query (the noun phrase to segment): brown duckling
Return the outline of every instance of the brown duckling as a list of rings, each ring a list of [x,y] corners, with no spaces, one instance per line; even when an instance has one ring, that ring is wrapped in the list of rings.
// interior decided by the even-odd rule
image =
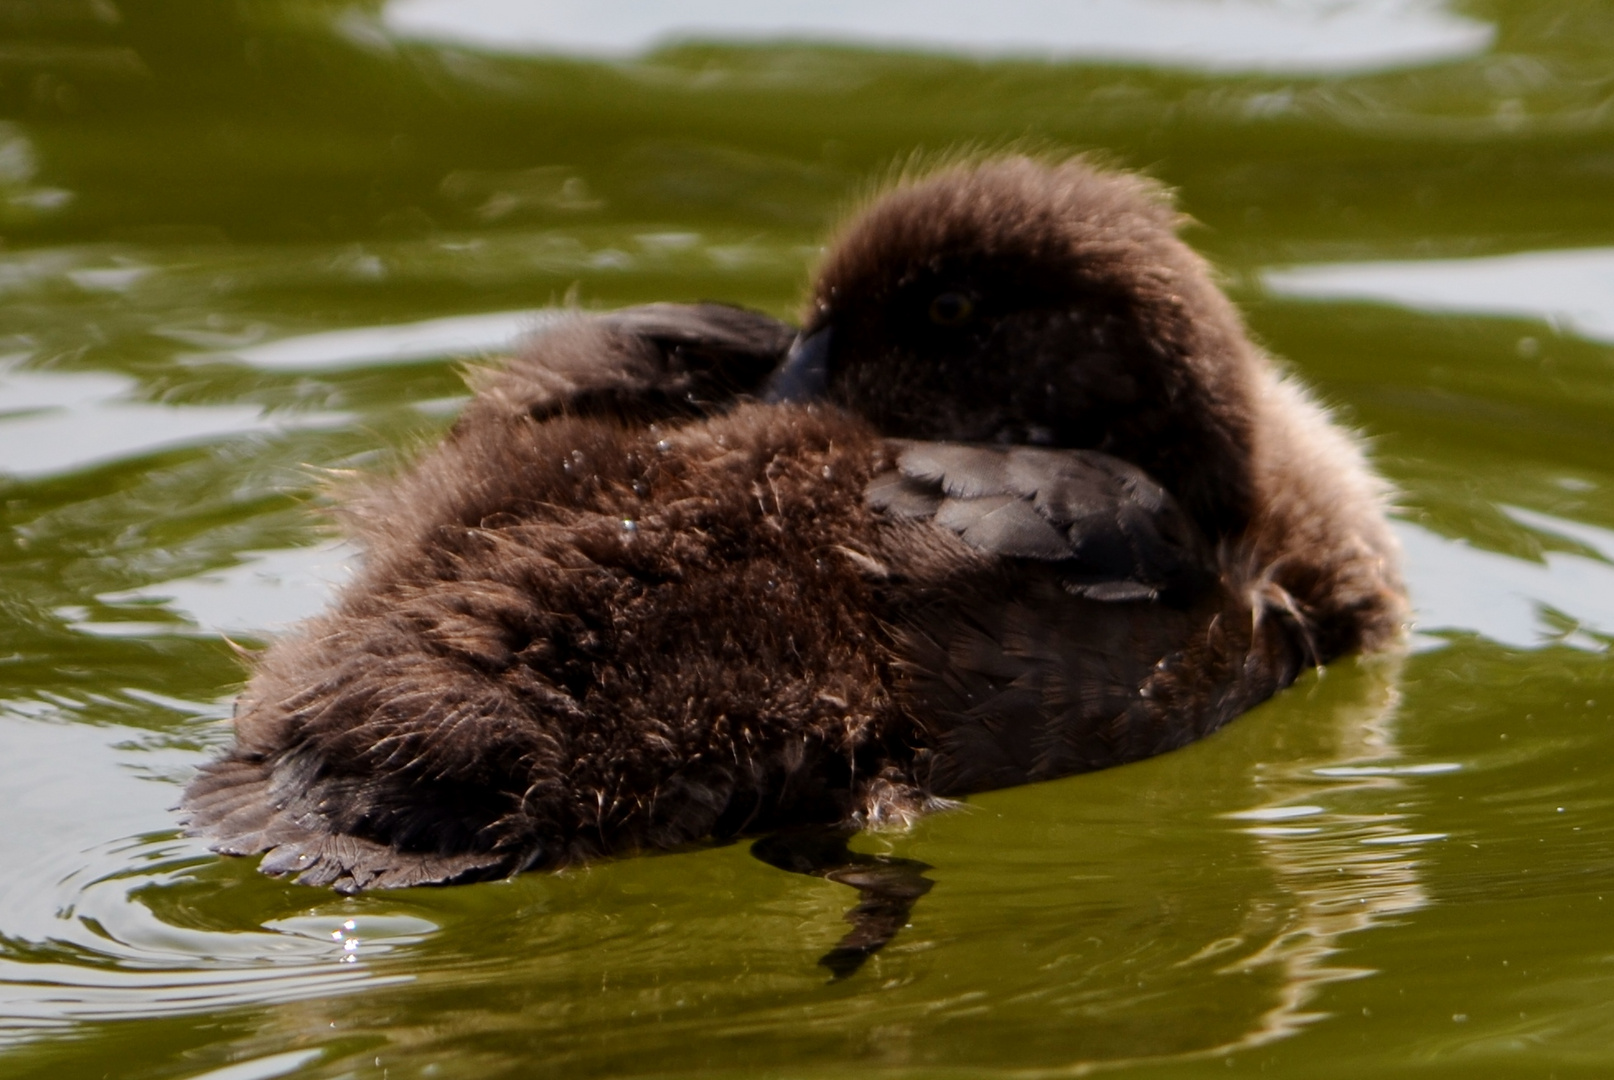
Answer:
[[[235,748],[200,772],[183,797],[190,827],[228,854],[266,853],[262,869],[345,890],[491,877],[606,854],[812,823],[859,825],[904,819],[953,795],[1116,764],[1188,743],[1288,684],[1302,667],[1392,640],[1405,613],[1382,487],[1351,438],[1254,346],[1200,260],[1176,238],[1177,217],[1155,185],[1085,165],[1011,158],[955,167],[899,184],[846,226],[821,268],[802,336],[764,316],[716,305],[659,305],[565,322],[481,383],[447,440],[400,479],[378,485],[350,508],[365,563],[331,609],[275,644],[260,660],[237,708]]]

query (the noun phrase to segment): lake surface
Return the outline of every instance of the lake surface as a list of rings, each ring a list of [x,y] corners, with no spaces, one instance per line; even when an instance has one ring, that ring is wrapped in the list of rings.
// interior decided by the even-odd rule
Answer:
[[[7,1078],[842,1076],[1601,1076],[1614,1070],[1614,256],[1614,3],[1573,0],[1145,0],[841,3],[599,3],[4,0],[0,21],[0,1072]],[[322,507],[332,471],[391,468],[444,430],[463,401],[463,363],[501,350],[557,307],[718,298],[791,316],[826,230],[851,200],[915,155],[1007,146],[1097,154],[1171,183],[1256,332],[1361,430],[1402,493],[1398,516],[1419,623],[1406,656],[1332,665],[1202,744],[1131,767],[978,797],[909,831],[859,836],[856,849],[925,861],[935,884],[898,938],[854,977],[832,982],[814,961],[843,933],[850,888],[774,871],[736,844],[470,886],[344,897],[271,880],[180,835],[170,809],[192,768],[228,743],[231,702],[244,676],[234,653],[321,606],[349,557]]]

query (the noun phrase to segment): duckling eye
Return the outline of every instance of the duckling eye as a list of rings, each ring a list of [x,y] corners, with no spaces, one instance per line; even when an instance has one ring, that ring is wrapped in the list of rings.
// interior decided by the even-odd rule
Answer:
[[[973,315],[974,305],[970,297],[960,292],[949,291],[938,295],[930,303],[928,313],[932,322],[943,327],[958,327],[966,324]]]

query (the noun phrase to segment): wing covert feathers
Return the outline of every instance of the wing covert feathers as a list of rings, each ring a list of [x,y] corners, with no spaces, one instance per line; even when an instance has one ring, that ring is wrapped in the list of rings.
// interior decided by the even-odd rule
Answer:
[[[1057,564],[1069,591],[1103,601],[1145,600],[1161,593],[1189,591],[1206,583],[1214,572],[1212,556],[1193,524],[1174,499],[1137,468],[1097,451],[893,441],[895,468],[873,477],[864,495],[871,508],[893,520],[931,522],[958,535],[969,547],[993,558],[1037,560]]]

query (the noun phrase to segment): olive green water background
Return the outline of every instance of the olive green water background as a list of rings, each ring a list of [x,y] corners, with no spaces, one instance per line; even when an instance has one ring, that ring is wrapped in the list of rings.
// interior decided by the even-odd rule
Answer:
[[[823,43],[682,41],[606,57],[456,44],[407,29],[379,4],[0,0],[0,1060],[0,1076],[159,1078],[597,1076],[1602,1076],[1614,1072],[1614,141],[1614,4],[1561,0],[1378,4],[1468,34],[1447,56],[1310,71],[1280,48],[1265,63],[1029,56]],[[849,199],[910,154],[1018,141],[1050,153],[1094,151],[1170,183],[1256,332],[1359,426],[1402,493],[1399,520],[1420,624],[1405,657],[1335,664],[1200,745],[1132,767],[974,798],[907,831],[858,837],[857,849],[924,860],[936,885],[897,940],[854,977],[833,983],[813,961],[840,936],[851,889],[770,869],[734,844],[494,883],[343,898],[269,879],[180,835],[170,809],[192,767],[228,742],[230,702],[243,677],[225,635],[250,647],[320,605],[346,560],[318,495],[331,470],[387,468],[443,430],[463,399],[460,364],[542,321],[542,308],[715,298],[792,315],[825,231]],[[1243,0],[1286,16],[1328,5]]]

